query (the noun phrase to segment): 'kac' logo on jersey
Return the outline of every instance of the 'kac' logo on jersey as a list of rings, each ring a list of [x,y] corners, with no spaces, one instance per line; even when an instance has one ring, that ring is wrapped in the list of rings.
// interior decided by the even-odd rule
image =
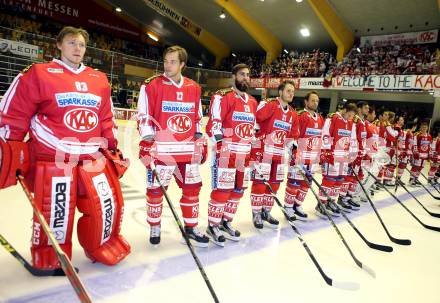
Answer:
[[[64,93],[59,93],[55,94],[55,98],[59,107],[75,106],[90,107],[99,108],[101,104],[101,97],[90,93],[68,92]]]
[[[253,124],[247,123],[241,123],[235,127],[235,134],[239,137],[244,140],[251,140],[254,134],[254,128]]]
[[[184,133],[190,130],[192,126],[192,122],[190,118],[188,116],[179,114],[171,117],[167,120],[167,126],[170,131],[177,133]]]
[[[288,123],[283,121],[277,120],[275,120],[274,123],[274,127],[277,128],[282,129],[287,131],[290,130],[291,125]]]
[[[272,140],[275,144],[284,144],[286,136],[286,132],[281,130],[277,130],[273,132],[272,132],[271,136]]]
[[[195,103],[177,102],[167,101],[163,101],[162,104],[162,112],[175,113],[194,113],[195,107]]]
[[[90,110],[86,109],[72,109],[65,114],[64,118],[64,122],[67,127],[72,130],[78,132],[88,132],[96,128],[98,124],[99,118],[98,120],[98,115],[94,112]]]

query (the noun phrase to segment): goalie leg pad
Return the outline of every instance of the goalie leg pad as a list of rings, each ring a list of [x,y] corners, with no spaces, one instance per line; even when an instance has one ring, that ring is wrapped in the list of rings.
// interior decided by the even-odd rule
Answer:
[[[107,159],[104,167],[100,170],[93,169],[94,163],[81,164],[78,169],[79,179],[80,177],[79,186],[78,210],[84,214],[78,221],[77,227],[78,235],[78,239],[86,254],[92,261],[96,261],[108,265],[114,265],[118,263],[130,253],[130,246],[120,234],[124,205],[118,176]]]
[[[70,176],[66,176],[63,169],[57,168],[55,163],[51,162],[43,162],[37,161],[35,169],[35,184],[34,199],[36,206],[41,212],[62,249],[70,259],[72,252],[72,245],[71,238],[73,230],[77,188],[77,172],[74,168]],[[41,269],[50,269],[61,268],[55,252],[49,243],[48,239],[35,214],[33,220],[32,244],[31,251],[33,267]]]

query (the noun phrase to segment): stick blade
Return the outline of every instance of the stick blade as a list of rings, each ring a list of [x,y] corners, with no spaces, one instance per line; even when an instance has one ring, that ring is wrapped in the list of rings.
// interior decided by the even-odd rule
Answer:
[[[393,242],[400,245],[411,245],[411,240],[407,239],[400,239],[394,238],[390,238],[392,242]]]
[[[355,282],[351,282],[337,281],[333,280],[331,283],[331,286],[344,290],[353,291],[359,290],[360,288],[360,284]]]
[[[372,269],[366,265],[364,264],[362,264],[362,269],[364,270],[370,275],[374,278],[376,278],[376,274],[373,269]]]
[[[370,242],[368,245],[370,248],[385,252],[391,252],[393,251],[393,247],[385,245],[384,245],[373,243]]]

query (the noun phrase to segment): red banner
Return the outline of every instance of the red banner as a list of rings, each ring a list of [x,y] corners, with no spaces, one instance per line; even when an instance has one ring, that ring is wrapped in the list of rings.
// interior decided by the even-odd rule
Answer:
[[[8,7],[12,10],[18,10],[27,13],[35,14],[43,17],[57,20],[64,24],[69,24],[86,28],[93,28],[127,39],[133,39],[140,40],[141,36],[142,30],[119,17],[114,13],[103,7],[93,1],[80,1],[58,0],[54,1],[42,0],[0,0],[1,7]]]

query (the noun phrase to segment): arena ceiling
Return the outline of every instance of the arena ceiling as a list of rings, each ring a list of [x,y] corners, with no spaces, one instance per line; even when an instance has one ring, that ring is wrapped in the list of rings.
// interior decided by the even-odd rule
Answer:
[[[338,16],[353,33],[355,37],[371,35],[387,34],[440,28],[440,0],[328,0]],[[316,48],[335,51],[335,44],[307,0],[298,3],[294,0],[228,0],[233,1],[251,17],[258,22],[278,39],[284,47],[289,49],[308,50]],[[223,8],[213,0],[163,0],[170,6],[228,45],[233,52],[263,52],[262,48],[251,35],[247,33],[237,21],[227,14],[225,19],[218,18]],[[147,5],[144,0],[106,0],[113,5],[121,7],[124,13],[135,19],[159,35],[165,44],[180,44],[187,48],[191,53],[199,58],[212,58],[211,54],[194,38],[170,19],[161,15]],[[298,31],[303,27],[307,27],[310,32],[310,37],[302,37]]]

